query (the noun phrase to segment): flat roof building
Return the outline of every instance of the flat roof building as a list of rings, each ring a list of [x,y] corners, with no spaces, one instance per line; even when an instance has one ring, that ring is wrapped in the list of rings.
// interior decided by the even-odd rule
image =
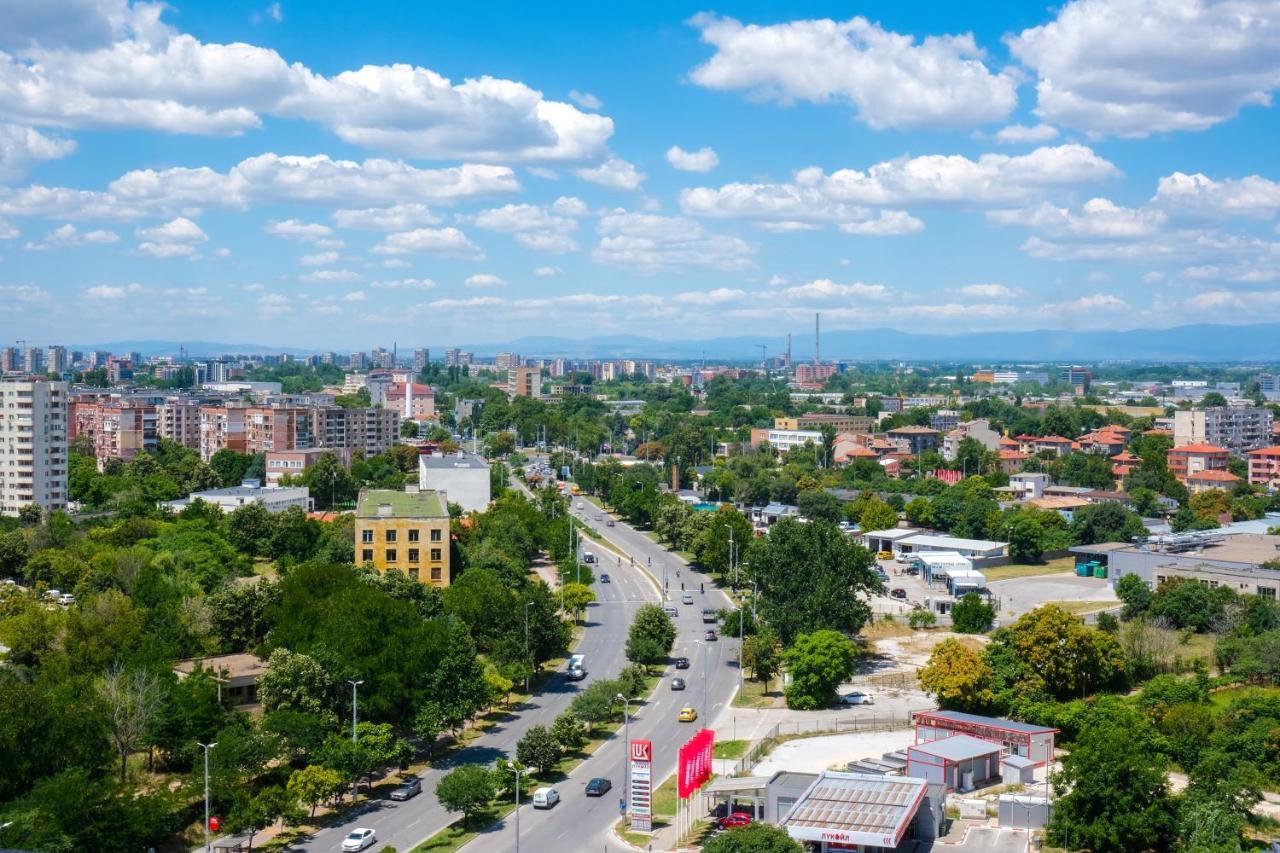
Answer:
[[[250,481],[238,486],[194,492],[184,498],[162,502],[161,506],[167,507],[175,512],[180,512],[196,500],[219,507],[224,512],[228,513],[247,505],[257,503],[273,514],[282,512],[292,507],[297,507],[310,512],[314,507],[308,488],[304,486],[292,487],[262,487]]]
[[[266,662],[254,654],[243,653],[221,655],[184,660],[176,663],[173,669],[179,680],[185,679],[198,669],[208,669],[218,680],[220,701],[229,700],[232,705],[238,708],[250,707],[258,704],[257,692],[258,680],[268,669]]]
[[[964,735],[1001,745],[1003,753],[1021,756],[1034,762],[1037,767],[1053,761],[1056,728],[942,709],[915,712],[916,746]],[[999,775],[998,766],[992,775]]]
[[[1135,574],[1154,590],[1162,582],[1179,578],[1196,580],[1213,587],[1228,587],[1239,594],[1252,594],[1274,599],[1280,594],[1280,570],[1263,568],[1262,564],[1280,557],[1280,536],[1254,533],[1233,533],[1229,527],[1219,530],[1155,536],[1140,543],[1103,543],[1091,546],[1079,546],[1069,549],[1078,556],[1096,558],[1107,565],[1107,577],[1113,584],[1127,574]]]
[[[433,490],[441,493],[446,505],[450,502],[457,504],[465,512],[482,512],[487,509],[491,500],[491,470],[487,462],[480,456],[459,451],[451,454],[420,454],[419,459],[419,487],[424,490]]]
[[[869,848],[894,850],[907,837],[928,840],[937,837],[942,820],[944,791],[941,785],[932,786],[925,779],[871,774],[825,771],[810,786],[782,819],[781,825],[793,839],[815,845],[820,852]]]
[[[863,545],[873,552],[890,551],[896,555],[932,552],[953,552],[974,561],[998,559],[1004,557],[1008,543],[986,540],[967,539],[942,535],[927,534],[916,529],[899,528],[886,530],[865,532],[860,537]]]
[[[907,748],[908,761],[906,775],[945,785],[948,790],[965,792],[1000,782],[1002,777],[1001,766],[1002,744],[964,734],[956,734],[948,737],[911,746]]]
[[[371,565],[379,571],[398,570],[417,581],[439,587],[449,586],[450,580],[450,556],[449,515],[443,497],[437,492],[411,486],[405,491],[370,489],[362,490],[358,500],[355,523],[355,563]]]

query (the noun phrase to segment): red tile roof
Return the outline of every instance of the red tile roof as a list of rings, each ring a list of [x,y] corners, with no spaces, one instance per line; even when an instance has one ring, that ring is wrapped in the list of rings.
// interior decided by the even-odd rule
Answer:
[[[1265,457],[1280,457],[1280,446],[1273,446],[1254,450],[1248,452],[1247,455]]]
[[[1199,443],[1193,443],[1172,448],[1169,452],[1174,453],[1207,454],[1229,454],[1227,449],[1211,445]]]
[[[1040,437],[1034,439],[1037,443],[1072,444],[1072,440],[1061,436],[1052,435]]]
[[[1237,482],[1240,478],[1235,475],[1225,471],[1217,470],[1205,470],[1192,474],[1187,475],[1186,480],[1193,480],[1221,482]]]

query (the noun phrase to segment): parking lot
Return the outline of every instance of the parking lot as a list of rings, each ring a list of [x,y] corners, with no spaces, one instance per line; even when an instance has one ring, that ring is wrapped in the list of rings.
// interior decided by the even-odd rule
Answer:
[[[1071,574],[1055,574],[1038,577],[1028,577],[993,582],[988,586],[998,602],[998,617],[1002,625],[1006,624],[1021,615],[1047,603],[1060,602],[1085,602],[1096,603],[1099,609],[1119,603],[1112,587],[1106,579],[1076,576]]]

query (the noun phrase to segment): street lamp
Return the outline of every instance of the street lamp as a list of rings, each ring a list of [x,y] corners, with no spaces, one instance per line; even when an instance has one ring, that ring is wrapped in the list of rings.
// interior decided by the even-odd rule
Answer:
[[[205,808],[204,827],[205,849],[206,853],[211,851],[209,835],[210,802],[209,781],[209,751],[218,744],[215,742],[205,744],[197,742],[204,751],[204,804]]]
[[[516,776],[515,791],[515,812],[516,842],[515,847],[516,853],[519,853],[520,845],[520,786],[521,770],[520,765],[516,764],[511,767]]]
[[[358,686],[363,684],[363,680],[354,680],[348,679],[346,682],[352,685],[353,694],[352,711],[352,742],[357,743],[357,724],[358,720],[357,703],[357,690]]]
[[[526,602],[524,609],[525,654],[526,662],[525,694],[529,692],[529,673],[532,668],[530,661],[529,634],[529,608],[534,602]]]

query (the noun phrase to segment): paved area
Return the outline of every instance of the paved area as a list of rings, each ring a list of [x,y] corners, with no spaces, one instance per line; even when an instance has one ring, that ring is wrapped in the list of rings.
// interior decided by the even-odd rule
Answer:
[[[998,617],[1000,624],[1007,624],[1021,615],[1047,603],[1071,601],[1082,601],[1097,602],[1100,608],[1119,604],[1111,584],[1105,579],[1080,577],[1074,575],[1056,574],[1039,577],[1029,577],[993,582],[988,586],[998,600]]]
[[[914,732],[911,728],[886,731],[872,731],[805,738],[786,742],[776,747],[752,770],[752,775],[769,776],[780,770],[817,773],[827,769],[843,770],[848,762],[869,757],[878,758],[885,753],[905,748],[914,743]]]
[[[1023,853],[1027,848],[1027,835],[1025,831],[1006,828],[976,825],[965,822],[958,822],[946,838],[931,842],[917,842],[915,849],[912,853],[925,853],[930,850],[934,853]]]

